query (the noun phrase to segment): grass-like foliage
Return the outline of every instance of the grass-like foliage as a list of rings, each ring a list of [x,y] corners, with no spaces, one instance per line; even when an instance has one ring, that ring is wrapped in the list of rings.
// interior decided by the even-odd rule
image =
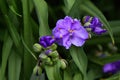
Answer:
[[[0,80],[120,80],[120,64],[116,64],[114,70],[111,66],[110,71],[111,72],[104,72],[104,65],[108,63],[115,62],[120,60],[120,24],[120,19],[119,0],[99,0],[45,0],[0,0]],[[35,44],[38,46],[32,46],[36,43],[39,43],[39,38],[43,36],[49,35],[53,35],[52,32],[53,28],[56,26],[56,22],[60,19],[62,19],[66,16],[70,16],[71,18],[75,18],[80,20],[81,21],[81,25],[83,25],[82,18],[87,15],[99,18],[99,19],[103,25],[103,28],[107,30],[107,32],[101,35],[97,35],[93,33],[92,32],[92,37],[85,42],[84,46],[80,47],[72,46],[68,49],[66,49],[62,46],[57,45],[53,44],[52,46],[46,48],[42,47],[38,44]],[[47,59],[48,60],[42,59],[46,57],[43,53],[47,51],[48,50],[54,51],[53,52],[53,54],[48,55],[47,54]],[[53,66],[52,63],[50,60],[50,58],[53,62]],[[114,63],[111,64],[114,66]],[[36,49],[39,48],[41,49]],[[37,51],[36,53],[34,52]],[[46,63],[47,60],[47,64]]]

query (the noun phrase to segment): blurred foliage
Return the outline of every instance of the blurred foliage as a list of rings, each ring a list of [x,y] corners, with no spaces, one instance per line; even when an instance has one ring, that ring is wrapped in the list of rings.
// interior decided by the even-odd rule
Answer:
[[[67,69],[63,71],[58,71],[59,75],[59,80],[61,80],[61,75],[63,80],[83,80],[83,76],[85,80],[87,80],[87,78],[90,80],[119,80],[120,78],[120,74],[118,73],[114,75],[104,74],[102,70],[103,65],[120,59],[120,17],[119,0],[0,0],[0,54],[0,80],[29,80],[31,77],[31,80],[47,80],[53,77],[52,73],[55,74],[55,78],[57,78],[57,75],[54,70],[56,68],[56,71],[57,67],[50,67],[45,69],[46,73],[44,72],[41,76],[37,77],[32,74],[32,73],[37,61],[34,57],[35,55],[38,59],[39,54],[35,54],[33,51],[32,47],[35,42],[38,42],[40,36],[47,35],[51,35],[51,33],[50,33],[52,29],[55,25],[57,20],[64,17],[64,16],[68,15],[72,17],[79,18],[79,19],[86,15],[96,16],[100,18],[101,22],[103,23],[105,27],[108,31],[106,34],[99,36],[93,35],[91,39],[87,41],[84,47],[84,51],[80,48],[75,48],[74,50],[74,46],[70,51],[71,52],[67,51],[62,47],[58,46],[58,52],[60,53],[61,57],[65,58],[68,62],[69,63]],[[79,54],[74,55],[73,53],[79,53],[81,52],[83,53]],[[109,44],[112,44],[113,41],[112,49]],[[69,55],[68,54],[71,54],[71,56]]]

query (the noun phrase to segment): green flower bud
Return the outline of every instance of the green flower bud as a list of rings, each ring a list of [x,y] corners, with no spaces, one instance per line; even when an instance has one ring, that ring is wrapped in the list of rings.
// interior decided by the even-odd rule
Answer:
[[[52,60],[48,57],[45,62],[45,64],[49,65],[53,65],[53,64]]]
[[[83,25],[86,26],[90,26],[91,23],[89,22],[87,22]]]
[[[91,22],[93,18],[94,17],[90,17],[89,22]]]
[[[58,52],[56,50],[52,52],[47,55],[50,56],[54,58],[59,56]]]
[[[89,36],[90,39],[92,37],[90,33],[88,34]]]
[[[51,47],[51,51],[52,49],[53,51],[57,49],[57,45],[55,44],[54,43]]]
[[[57,45],[55,44],[50,45],[52,46],[47,47],[47,50],[49,50],[49,49],[53,51],[57,49]]]
[[[46,61],[48,57],[46,54],[42,53],[39,55],[39,58],[44,61]]]
[[[49,57],[44,61],[47,63],[51,62],[51,59]]]
[[[67,62],[65,59],[61,59],[60,61],[61,65],[62,66],[59,68],[64,69],[66,68],[68,63]]]
[[[51,59],[53,60],[51,61],[55,62],[60,58],[58,57],[56,57]]]
[[[87,31],[90,32],[93,30],[90,28],[86,28]]]
[[[42,68],[39,66],[35,66],[33,70],[33,74],[37,76],[42,74]]]
[[[42,48],[43,47],[39,44],[37,43],[36,42],[33,46],[34,51],[37,52],[41,52]]]

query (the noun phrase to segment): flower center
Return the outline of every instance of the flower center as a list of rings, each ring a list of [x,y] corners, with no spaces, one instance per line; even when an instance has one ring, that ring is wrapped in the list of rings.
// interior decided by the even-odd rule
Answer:
[[[72,33],[75,31],[70,29],[68,30],[71,34]]]

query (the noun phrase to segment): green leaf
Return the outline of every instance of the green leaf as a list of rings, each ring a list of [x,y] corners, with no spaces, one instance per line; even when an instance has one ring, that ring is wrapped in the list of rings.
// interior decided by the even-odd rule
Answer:
[[[90,61],[94,62],[95,63],[103,66],[104,64],[113,62],[119,60],[120,60],[120,55],[118,54],[116,55],[114,55],[103,58],[100,58],[96,57],[98,58],[91,56],[88,57]]]
[[[24,28],[23,32],[24,36],[24,40],[28,48],[32,49],[33,44],[34,42],[34,41],[33,37],[34,39],[33,35],[32,26],[30,22],[30,17],[31,19],[30,15],[29,6],[29,0],[22,0],[23,15],[23,20],[24,26],[23,30]],[[35,65],[35,60],[31,55],[25,48],[24,50],[24,78],[25,80],[29,80],[33,70],[33,68]]]
[[[73,80],[83,80],[82,77],[81,73],[76,73],[73,78]]]
[[[110,25],[114,35],[119,35],[120,31],[120,21],[109,21],[109,23]]]
[[[21,68],[22,59],[21,58],[17,53],[18,52],[16,52],[12,50],[11,54],[8,60],[8,79],[11,80],[19,80]]]
[[[120,26],[120,21],[115,21],[117,20],[113,21],[109,21],[109,23],[112,29],[113,28],[116,26]]]
[[[76,0],[72,6],[71,9],[70,8],[67,15],[77,18],[80,18],[80,14],[83,12],[80,12],[78,6],[81,5],[82,1],[83,0],[76,1],[78,0]]]
[[[60,69],[61,63],[60,65],[60,61],[59,59],[55,65],[54,72],[55,80],[57,79],[58,80],[62,80],[62,78],[60,73]]]
[[[94,80],[96,76],[93,70],[89,70],[87,75],[89,80]]]
[[[115,61],[120,60],[120,55],[111,55],[113,56],[109,56],[101,59],[100,60],[103,64],[110,63]]]
[[[19,33],[18,34],[17,30],[14,25],[11,21],[9,16],[7,15],[5,15],[5,19],[8,26],[7,26],[11,36],[14,42],[14,43],[18,50],[18,51],[22,56],[22,46],[21,45]]]
[[[70,70],[64,70],[64,79],[62,80],[72,80],[72,75]]]
[[[106,19],[102,13],[94,4],[89,1],[84,1],[84,2],[81,6],[80,4],[80,9],[94,16],[100,17],[99,18],[104,25],[108,31],[110,35],[111,39],[114,45],[114,39],[112,31],[109,24]]]
[[[39,76],[37,76],[33,74],[32,75],[30,80],[45,80],[45,73],[43,73]]]
[[[20,38],[22,38],[22,42],[26,50],[33,56],[36,61],[37,59],[37,58],[34,54],[29,48],[26,44],[23,39],[23,37]]]
[[[9,33],[6,33],[3,46],[2,51],[2,60],[1,67],[0,76],[0,80],[3,80],[5,76],[6,67],[8,58],[9,55],[13,44],[13,42],[9,35],[7,34]]]
[[[39,22],[40,27],[39,28],[39,34],[40,36],[49,35],[50,33],[50,31],[48,23],[48,8],[47,3],[43,0],[33,0],[37,14]]]
[[[68,14],[68,13],[72,7],[75,1],[76,0],[64,0],[65,6],[64,5],[63,9],[66,14]]]
[[[120,73],[116,73],[118,74],[115,74],[112,76],[104,80],[120,80]]]
[[[49,80],[62,80],[62,78],[60,72],[60,61],[58,61],[55,65],[51,66],[47,66],[46,64],[45,69],[46,73]]]
[[[72,46],[70,49],[70,53],[72,57],[72,58],[77,66],[81,72],[83,77],[84,77],[84,80],[87,80],[86,72],[87,66],[87,58],[83,50],[83,48],[79,47]]]
[[[2,13],[5,14],[6,14],[8,9],[7,10],[7,6],[5,0],[0,0],[0,8]]]
[[[46,73],[49,80],[55,80],[54,73],[54,66],[47,66],[46,64],[45,69]]]
[[[2,34],[5,34],[5,30],[4,29],[0,29],[0,41],[4,41],[4,37],[3,39],[4,35]]]
[[[21,15],[15,11],[14,7],[11,5],[9,7],[11,11],[15,14],[20,17],[22,17],[22,15]]]

